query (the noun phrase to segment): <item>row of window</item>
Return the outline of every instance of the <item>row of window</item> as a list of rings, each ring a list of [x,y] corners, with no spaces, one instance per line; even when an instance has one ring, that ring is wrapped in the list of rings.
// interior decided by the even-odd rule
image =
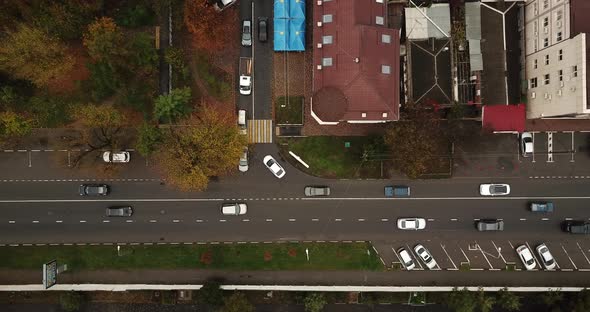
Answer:
[[[334,42],[334,36],[330,35],[326,35],[322,36],[322,44],[325,45],[333,44]],[[390,44],[391,44],[391,35],[385,34],[381,34],[381,43]]]
[[[321,66],[324,67],[329,67],[334,65],[333,58],[331,57],[324,57],[323,59],[322,57],[322,62]],[[381,67],[381,73],[384,74],[388,75],[391,74],[391,66],[382,64]],[[357,62],[358,62],[358,59],[353,59],[350,61]]]
[[[529,88],[532,89],[537,87],[538,86],[538,82],[537,77],[536,77],[529,79]],[[577,65],[575,65],[571,67],[571,78],[574,78],[578,76],[578,70]],[[545,74],[543,77],[543,85],[547,85],[550,84],[550,78],[551,80],[550,74]],[[561,82],[563,81],[563,70],[561,69],[557,71],[558,80]]]
[[[548,8],[550,0],[539,0],[542,1],[542,6],[544,10]],[[538,4],[536,1],[534,4],[534,14],[537,15],[538,13]],[[553,0],[556,4],[561,2],[563,0]]]
[[[322,23],[326,24],[328,23],[332,23],[334,20],[333,14],[326,14],[322,15]],[[383,16],[375,16],[375,24],[383,26],[385,20]]]
[[[563,60],[563,50],[561,49],[559,49],[557,55],[558,62]],[[551,55],[547,54],[545,56],[545,65],[549,65],[550,63],[550,56]],[[533,61],[533,65],[534,69],[537,69],[538,67],[538,63],[537,59],[534,59]]]
[[[544,38],[543,39],[543,48],[547,48],[549,45],[549,39],[550,38],[546,37]],[[563,40],[563,36],[562,32],[558,32],[556,35],[556,41],[559,42]],[[538,43],[536,39],[534,41],[533,39],[534,45],[534,51],[536,52],[538,49]]]

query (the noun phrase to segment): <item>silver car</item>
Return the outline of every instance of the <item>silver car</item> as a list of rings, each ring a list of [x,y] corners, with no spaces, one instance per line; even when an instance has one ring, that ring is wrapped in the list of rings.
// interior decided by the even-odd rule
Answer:
[[[106,208],[106,216],[111,217],[131,217],[133,214],[133,210],[131,206],[113,206],[115,207],[110,207]]]
[[[252,45],[252,40],[251,21],[249,20],[245,20],[243,21],[242,32],[242,38],[241,42],[242,46],[248,47]]]
[[[423,245],[419,244],[414,247],[414,249],[415,253],[419,256],[422,261],[430,270],[434,269],[437,265],[436,261],[434,259],[430,253]]]
[[[239,161],[239,165],[238,168],[240,172],[247,172],[249,168],[248,163],[248,149],[246,146],[243,150],[242,154]]]
[[[327,186],[306,186],[304,190],[305,195],[309,197],[322,196],[329,196],[330,194],[330,188]]]
[[[540,257],[541,262],[546,269],[549,270],[554,270],[556,266],[556,263],[554,258],[548,248],[545,244],[542,244],[538,246],[537,245],[536,250]]]

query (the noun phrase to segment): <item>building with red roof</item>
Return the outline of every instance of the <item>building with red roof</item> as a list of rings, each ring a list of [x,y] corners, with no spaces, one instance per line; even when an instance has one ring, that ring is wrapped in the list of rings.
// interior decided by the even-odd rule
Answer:
[[[313,94],[310,114],[321,124],[337,124],[341,122],[358,123],[378,123],[398,120],[400,100],[399,89],[399,65],[400,51],[399,42],[400,30],[388,28],[386,1],[378,0],[325,0],[323,1],[314,1],[313,14],[313,63]]]

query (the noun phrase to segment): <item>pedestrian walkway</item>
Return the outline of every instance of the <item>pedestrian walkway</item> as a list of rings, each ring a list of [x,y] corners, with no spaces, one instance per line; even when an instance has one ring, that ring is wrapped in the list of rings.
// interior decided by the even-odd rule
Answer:
[[[272,143],[273,135],[273,120],[248,120],[248,143]]]

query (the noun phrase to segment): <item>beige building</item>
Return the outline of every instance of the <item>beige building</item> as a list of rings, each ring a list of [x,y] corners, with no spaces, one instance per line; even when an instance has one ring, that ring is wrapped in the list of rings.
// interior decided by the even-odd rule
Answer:
[[[588,99],[588,90],[587,64],[588,56],[587,49],[589,37],[585,34],[590,31],[590,0],[530,0],[525,3],[525,69],[527,81],[527,118],[590,118],[590,103]]]

